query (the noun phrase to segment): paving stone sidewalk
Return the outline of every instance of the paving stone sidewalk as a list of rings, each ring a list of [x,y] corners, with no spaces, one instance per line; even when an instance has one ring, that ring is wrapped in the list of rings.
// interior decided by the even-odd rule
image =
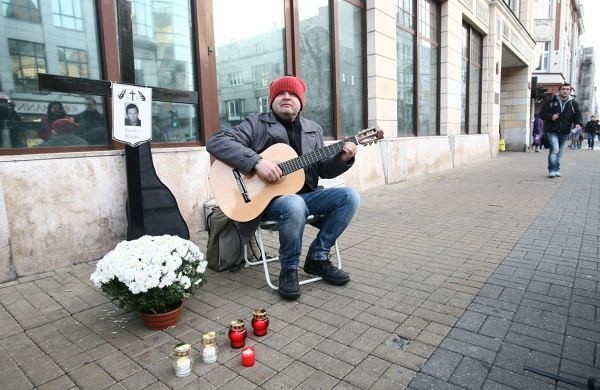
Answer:
[[[8,389],[169,389],[405,389],[558,389],[575,387],[523,369],[525,365],[577,380],[600,374],[600,303],[598,262],[600,243],[600,151],[566,151],[561,178],[546,178],[546,153],[503,153],[499,158],[363,192],[360,212],[340,241],[344,268],[350,272],[353,280],[342,288],[319,282],[302,286],[302,297],[294,302],[283,301],[266,285],[261,267],[252,267],[236,273],[209,273],[209,282],[187,302],[178,326],[162,331],[146,330],[137,316],[121,312],[88,281],[96,262],[89,262],[0,284],[0,387]],[[241,367],[239,350],[230,349],[226,335],[229,321],[239,318],[250,319],[253,308],[266,308],[271,322],[267,336],[250,336],[246,343],[256,346],[257,362],[252,368]],[[168,358],[179,341],[192,343],[195,361],[192,374],[184,378],[175,377]],[[216,330],[220,349],[217,363],[203,364],[199,354],[201,333]],[[202,247],[205,243],[205,233],[192,237]],[[274,248],[276,235],[267,235],[270,246]],[[306,233],[305,248],[314,233]],[[277,265],[272,265],[271,272],[276,280]]]

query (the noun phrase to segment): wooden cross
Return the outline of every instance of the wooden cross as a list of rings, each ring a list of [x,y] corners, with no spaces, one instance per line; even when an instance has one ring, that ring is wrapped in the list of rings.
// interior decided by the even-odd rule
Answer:
[[[132,240],[147,234],[153,235],[160,234],[176,234],[185,238],[189,238],[189,232],[182,218],[185,229],[178,229],[172,232],[167,231],[157,233],[149,232],[144,222],[144,205],[142,193],[142,182],[140,160],[150,158],[150,164],[152,164],[149,141],[139,146],[131,147],[125,144],[125,158],[128,196],[127,209],[128,224],[127,239]],[[131,11],[131,3],[126,0],[117,0],[118,20],[118,36],[120,56],[121,83],[135,85],[133,42]],[[42,90],[102,96],[111,96],[111,82],[106,80],[95,80],[39,73],[38,78],[39,89]],[[153,88],[153,100],[167,102],[187,103],[194,104],[198,102],[198,93],[194,91],[184,91],[159,88]],[[181,215],[175,203],[176,211]]]

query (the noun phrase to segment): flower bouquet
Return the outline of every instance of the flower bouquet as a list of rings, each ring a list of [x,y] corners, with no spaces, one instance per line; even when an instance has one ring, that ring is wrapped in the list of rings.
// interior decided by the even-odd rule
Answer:
[[[125,310],[143,313],[164,313],[180,307],[183,300],[194,294],[206,281],[205,274],[207,263],[203,254],[196,245],[189,241],[176,236],[162,235],[164,236],[144,236],[138,239],[130,241],[123,241],[96,263],[96,269],[90,277],[91,281],[105,293],[109,299]]]

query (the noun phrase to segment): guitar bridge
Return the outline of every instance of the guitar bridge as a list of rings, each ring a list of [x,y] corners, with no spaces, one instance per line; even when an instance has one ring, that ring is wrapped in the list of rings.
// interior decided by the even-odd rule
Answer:
[[[247,203],[251,202],[243,177],[240,173],[238,169],[233,169],[232,172],[241,195],[245,203]]]

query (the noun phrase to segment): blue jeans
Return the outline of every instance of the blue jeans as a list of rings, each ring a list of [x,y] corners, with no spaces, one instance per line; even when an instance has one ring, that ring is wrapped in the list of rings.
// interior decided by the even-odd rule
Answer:
[[[325,259],[337,239],[350,223],[357,210],[360,203],[359,193],[350,188],[329,188],[306,193],[280,196],[272,201],[267,208],[263,216],[263,220],[277,221],[279,225],[279,256],[282,269],[297,268],[302,250],[302,238],[308,215],[325,215],[319,222],[319,231],[315,239],[310,245],[307,256],[313,259]]]
[[[560,160],[568,141],[569,136],[568,134],[548,133],[548,140],[550,145],[548,159],[548,168],[549,172],[560,172]]]

